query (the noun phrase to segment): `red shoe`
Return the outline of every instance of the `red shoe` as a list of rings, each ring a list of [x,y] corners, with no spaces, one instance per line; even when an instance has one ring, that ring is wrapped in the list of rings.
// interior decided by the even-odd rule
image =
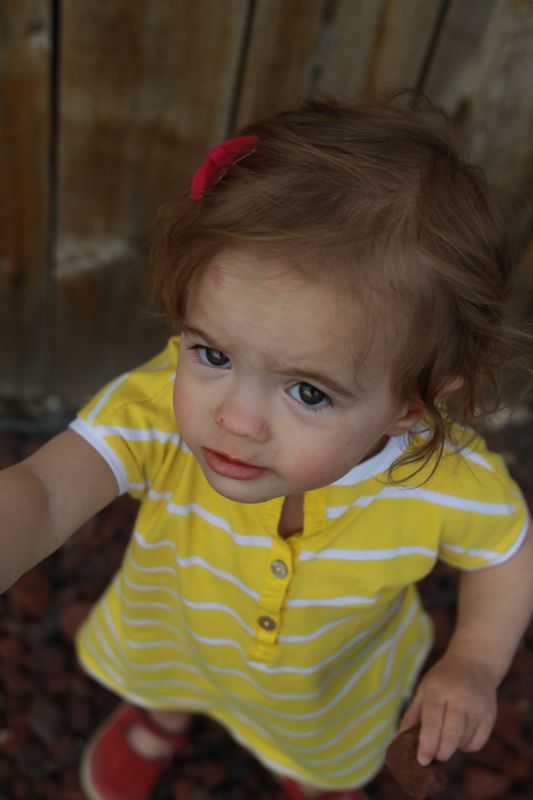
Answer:
[[[355,789],[342,790],[330,792],[322,792],[315,797],[314,800],[370,800],[365,793]],[[283,778],[282,783],[286,795],[289,800],[307,800],[307,796],[299,783],[289,778]]]
[[[83,789],[90,800],[149,800],[158,782],[171,763],[177,751],[187,747],[189,740],[186,734],[176,735],[164,730],[153,721],[144,709],[124,703],[118,709],[93,736],[83,752],[80,777]],[[145,758],[134,750],[128,742],[127,732],[134,725],[141,725],[163,740],[172,744],[175,748],[168,756],[158,759]]]

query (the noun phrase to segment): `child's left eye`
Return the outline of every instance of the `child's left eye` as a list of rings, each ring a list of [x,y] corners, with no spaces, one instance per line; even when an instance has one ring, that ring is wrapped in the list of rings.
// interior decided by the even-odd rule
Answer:
[[[227,369],[231,368],[231,362],[228,356],[223,352],[214,348],[198,345],[193,348],[202,364],[209,366]]]
[[[332,402],[329,396],[311,384],[304,382],[299,382],[288,389],[289,395],[302,404],[306,406],[317,408],[322,408],[331,405]]]

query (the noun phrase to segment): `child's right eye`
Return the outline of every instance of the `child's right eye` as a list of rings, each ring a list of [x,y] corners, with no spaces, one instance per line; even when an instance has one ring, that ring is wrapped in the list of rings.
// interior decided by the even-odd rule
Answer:
[[[223,368],[228,369],[231,367],[231,362],[228,356],[220,350],[213,348],[200,345],[197,345],[192,348],[195,352],[200,362],[208,366]]]
[[[306,382],[300,382],[289,388],[289,393],[292,397],[303,405],[316,410],[332,405],[331,398],[321,390],[314,386]]]

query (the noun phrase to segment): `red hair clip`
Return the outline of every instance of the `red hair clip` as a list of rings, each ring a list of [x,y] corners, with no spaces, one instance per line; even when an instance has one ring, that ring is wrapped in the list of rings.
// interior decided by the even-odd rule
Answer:
[[[260,137],[253,135],[232,138],[213,148],[207,155],[203,163],[193,176],[191,187],[191,200],[199,200],[219,182],[232,165],[254,152]]]

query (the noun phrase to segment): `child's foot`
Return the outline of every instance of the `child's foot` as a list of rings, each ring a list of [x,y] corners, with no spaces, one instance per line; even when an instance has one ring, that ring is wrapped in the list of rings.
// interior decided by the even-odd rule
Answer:
[[[187,747],[189,740],[185,729],[180,733],[174,733],[161,724],[166,715],[162,712],[149,713],[143,709],[126,703],[119,706],[117,710],[94,735],[86,747],[82,756],[81,779],[83,789],[90,800],[149,800],[159,780],[170,765],[176,752]],[[182,721],[182,726],[189,728],[187,715],[177,715]],[[176,723],[175,728],[181,727]]]
[[[351,789],[326,792],[301,785],[297,782],[289,778],[283,778],[282,783],[286,797],[290,800],[370,800],[364,792],[355,789]]]

